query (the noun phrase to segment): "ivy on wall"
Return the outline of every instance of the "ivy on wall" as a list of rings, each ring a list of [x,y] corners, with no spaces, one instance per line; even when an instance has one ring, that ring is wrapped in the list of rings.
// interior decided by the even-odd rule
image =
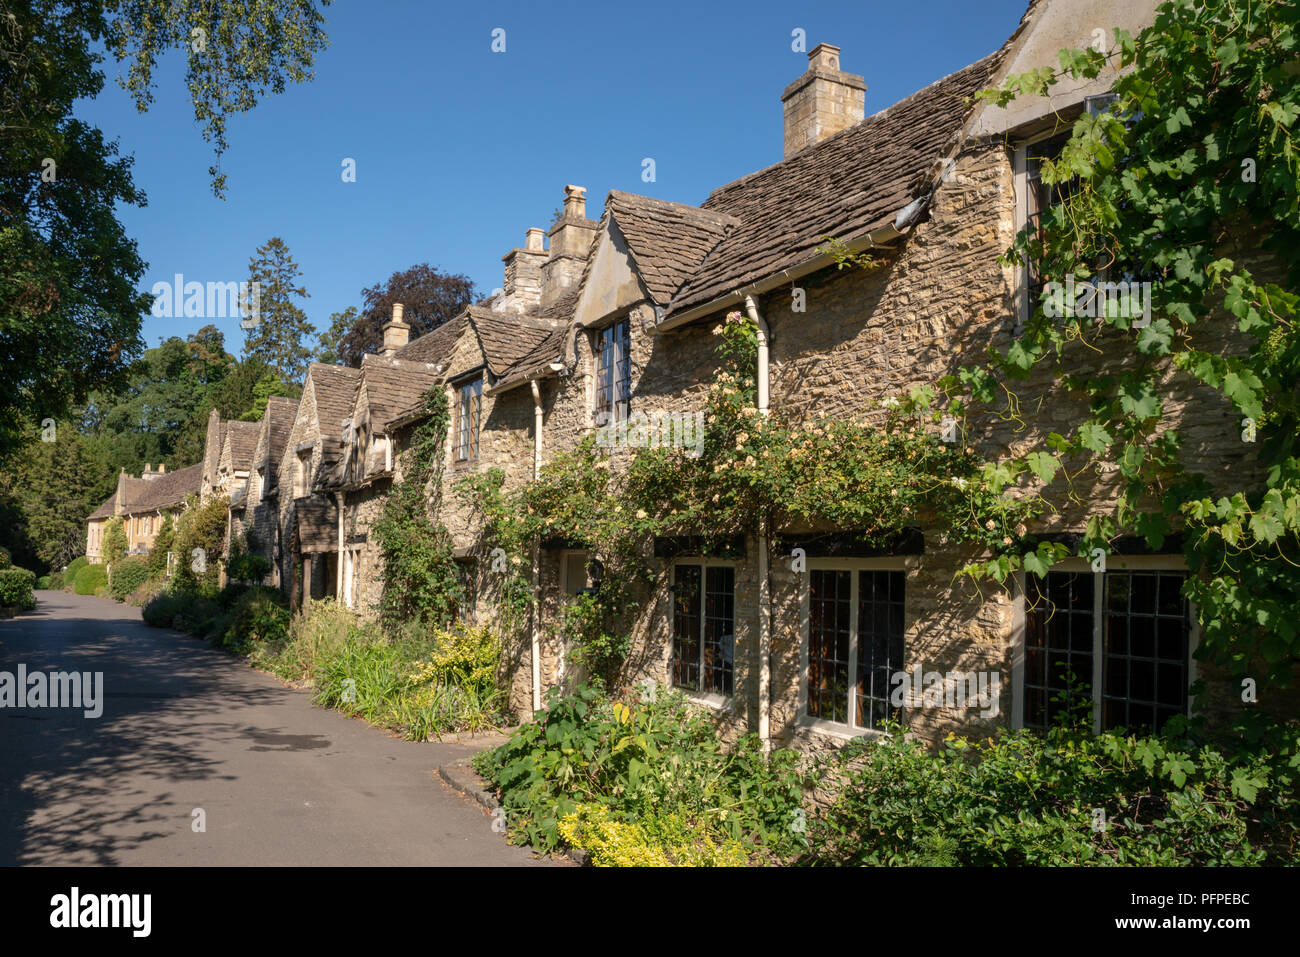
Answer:
[[[1044,95],[1060,78],[1095,78],[1107,63],[1126,71],[1114,82],[1115,101],[1103,112],[1079,116],[1058,159],[1042,163],[1042,181],[1066,195],[1043,213],[1039,229],[1020,232],[1003,264],[1033,263],[1049,283],[1024,329],[1006,348],[938,383],[959,414],[968,403],[993,404],[1002,389],[1009,395],[1033,374],[1044,374],[1085,401],[1073,429],[1050,434],[1040,448],[996,464],[985,487],[992,491],[1027,485],[1050,511],[1072,495],[1072,479],[1088,468],[1113,469],[1122,483],[1115,507],[1092,510],[1079,554],[1109,553],[1119,535],[1141,536],[1155,550],[1175,531],[1191,572],[1185,593],[1198,606],[1202,631],[1198,657],[1225,667],[1234,678],[1286,685],[1300,650],[1300,396],[1300,333],[1296,322],[1300,273],[1300,157],[1296,122],[1300,114],[1300,63],[1296,6],[1234,0],[1170,1],[1160,5],[1153,25],[1135,37],[1117,29],[1111,49],[1061,50],[1060,65],[1015,75],[980,97],[997,105]],[[1235,415],[1245,457],[1264,478],[1257,485],[1225,493],[1217,489],[1204,448],[1187,448],[1170,384],[1178,377],[1212,389]],[[1003,579],[1016,568],[1042,573],[1069,551],[1060,543],[1039,543],[1032,551],[1019,544],[967,569],[973,576]],[[1137,283],[1151,310],[1142,316],[1120,295],[1089,295],[1082,284],[1102,282]],[[1107,343],[1125,357],[1093,374],[1081,374],[1082,360]],[[1084,297],[1064,302],[1058,292],[1069,281]],[[1237,332],[1231,344],[1209,321]]]
[[[442,386],[433,386],[423,397],[423,407],[428,416],[414,429],[401,478],[393,482],[373,529],[383,562],[382,589],[379,605],[380,617],[386,628],[401,629],[410,626],[447,626],[465,599],[459,579],[449,532],[439,519],[445,444],[449,422],[449,404]]]

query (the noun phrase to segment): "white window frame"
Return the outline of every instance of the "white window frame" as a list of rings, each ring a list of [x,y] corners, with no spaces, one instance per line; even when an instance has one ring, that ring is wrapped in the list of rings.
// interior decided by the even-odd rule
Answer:
[[[676,685],[673,680],[672,669],[673,648],[675,640],[675,598],[671,590],[669,594],[667,625],[667,657],[665,661],[665,684],[668,688],[685,694],[691,702],[717,710],[730,711],[734,709],[739,679],[736,650],[739,644],[737,632],[739,619],[736,595],[740,569],[738,560],[681,556],[673,560],[669,580],[671,584],[676,582],[677,567],[684,565],[697,566],[701,568],[699,631],[697,638],[699,645],[699,671],[703,674],[704,637],[706,620],[705,609],[705,592],[708,568],[729,567],[733,572],[732,603],[732,683],[733,689],[731,694],[691,689]]]
[[[1177,555],[1139,555],[1125,556],[1107,555],[1104,572],[1093,572],[1092,697],[1093,733],[1101,733],[1103,686],[1105,606],[1105,573],[1115,571],[1149,571],[1188,572],[1185,559]],[[1026,633],[1025,571],[1016,574],[1016,591],[1013,604],[1012,669],[1013,706],[1011,714],[1011,727],[1015,730],[1024,729]],[[1189,600],[1189,611],[1187,681],[1189,690],[1198,678],[1195,655],[1200,639],[1201,630],[1197,605]],[[1072,557],[1055,563],[1048,572],[1088,572],[1092,565],[1086,558]],[[1191,716],[1193,709],[1193,702],[1189,692],[1186,715]]]
[[[800,575],[800,660],[798,702],[796,725],[821,733],[844,738],[878,737],[886,733],[877,728],[855,727],[857,706],[856,681],[858,644],[860,571],[892,571],[904,573],[904,659],[899,670],[906,670],[908,663],[907,633],[909,622],[907,611],[907,594],[909,587],[906,574],[910,569],[905,557],[885,556],[874,558],[820,558],[807,560],[807,574]],[[850,571],[850,637],[848,671],[849,683],[847,722],[842,723],[808,715],[810,646],[811,575],[812,571]]]

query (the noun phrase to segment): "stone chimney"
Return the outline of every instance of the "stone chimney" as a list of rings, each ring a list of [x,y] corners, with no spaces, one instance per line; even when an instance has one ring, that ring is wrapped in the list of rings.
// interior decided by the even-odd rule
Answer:
[[[860,123],[864,117],[866,84],[863,77],[840,71],[840,51],[838,47],[823,42],[808,53],[809,63],[808,71],[787,87],[781,97],[784,109],[784,157],[789,156],[840,131]]]
[[[542,306],[551,304],[579,281],[598,226],[597,222],[586,218],[585,205],[585,186],[566,185],[562,216],[549,230],[550,245],[548,258],[543,269]]]
[[[543,269],[549,256],[545,248],[545,231],[536,227],[526,230],[525,247],[513,249],[502,258],[505,264],[505,298],[526,310],[540,305],[542,299]]]
[[[396,302],[392,307],[392,318],[382,326],[383,340],[383,348],[381,354],[385,356],[392,356],[409,342],[410,325],[403,323],[404,305]]]

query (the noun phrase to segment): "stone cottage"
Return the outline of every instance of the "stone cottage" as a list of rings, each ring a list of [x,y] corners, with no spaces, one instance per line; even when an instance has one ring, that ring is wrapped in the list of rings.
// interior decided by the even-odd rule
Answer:
[[[557,303],[577,289],[565,329],[535,359],[483,389],[498,404],[513,390],[533,398],[542,428],[525,432],[527,401],[511,415],[478,420],[481,446],[513,449],[501,459],[511,481],[526,481],[531,470],[521,439],[532,438],[538,458],[575,445],[599,423],[641,413],[699,410],[716,364],[711,333],[728,311],[742,311],[761,328],[760,403],[790,422],[878,416],[881,401],[942,377],[1008,340],[1027,313],[1030,275],[997,262],[1014,235],[1052,199],[1035,174],[1080,111],[1102,108],[1112,75],[1058,88],[1051,99],[1004,109],[973,105],[972,95],[1008,74],[1053,61],[1057,48],[1082,45],[1075,3],[1037,2],[1002,49],[883,110],[865,116],[867,81],[842,69],[839,49],[824,43],[809,53],[809,68],[783,92],[785,159],[713,192],[699,207],[613,192],[598,223],[568,209],[548,252],[530,236],[525,263],[541,263],[538,303]],[[1095,726],[1157,724],[1188,709],[1188,686],[1195,677],[1196,618],[1178,592],[1186,572],[1174,541],[1155,554],[1138,542],[1121,541],[1104,573],[1071,559],[1038,580],[986,596],[953,578],[974,555],[947,546],[934,530],[919,526],[888,549],[868,548],[831,528],[791,528],[749,535],[724,557],[701,555],[692,541],[657,543],[661,587],[645,601],[634,629],[633,675],[681,687],[737,731],[752,730],[771,743],[816,750],[868,732],[889,713],[888,678],[899,671],[987,677],[995,698],[984,704],[913,706],[909,721],[922,733],[1042,725],[1051,719],[1058,662],[1092,678]],[[565,650],[547,640],[569,594],[587,584],[587,554],[548,542],[538,560],[542,612],[521,687],[547,687],[560,680]],[[1188,382],[1174,390],[1213,474],[1228,478],[1245,460],[1232,411]],[[1063,393],[1020,435],[992,414],[972,418],[966,440],[988,456],[1018,451],[1072,416]],[[1032,535],[1078,536],[1085,513],[1116,494],[1113,476],[1082,484],[1083,503],[1028,529]],[[1153,4],[1103,4],[1093,18],[1135,32],[1150,20]],[[825,248],[828,235],[885,263],[876,271],[842,270]],[[1124,362],[1126,343],[1116,340],[1097,361]],[[577,284],[547,285],[581,262]],[[1102,638],[1121,629],[1129,638],[1123,650]],[[808,560],[798,571],[788,559],[797,546]],[[472,531],[452,506],[447,524]]]
[[[146,554],[153,550],[155,540],[167,517],[173,518],[185,509],[188,497],[201,491],[202,465],[198,464],[168,473],[164,464],[160,463],[155,470],[148,463],[139,478],[129,476],[124,470],[120,473],[117,490],[88,518],[86,557],[92,563],[102,563],[102,538],[107,521],[114,516],[122,517],[127,537],[129,554]]]
[[[333,496],[325,488],[342,455],[345,423],[350,414],[360,369],[314,363],[309,368],[280,462],[277,479],[278,537],[280,544],[279,580],[283,589],[296,601],[336,595],[338,566],[337,509]]]

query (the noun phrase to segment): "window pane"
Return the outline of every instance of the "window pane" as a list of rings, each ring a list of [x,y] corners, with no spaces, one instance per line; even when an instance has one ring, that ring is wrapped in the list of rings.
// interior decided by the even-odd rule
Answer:
[[[1180,591],[1186,578],[1183,572],[1119,572],[1106,573],[1106,631],[1127,629],[1128,644],[1110,640],[1105,644],[1104,675],[1103,728],[1107,730],[1121,727],[1131,730],[1159,730],[1173,715],[1186,713],[1187,700],[1190,610]]]
[[[903,619],[904,572],[898,571],[864,571],[859,572],[859,633],[858,638],[856,724],[862,727],[879,727],[895,710],[890,703],[890,679],[893,673],[902,670],[904,646]]]
[[[1070,702],[1090,707],[1093,663],[1092,644],[1094,586],[1092,573],[1050,572],[1045,579],[1034,575],[1026,575],[1025,682],[1024,727],[1045,729],[1065,713]]]
[[[699,690],[700,626],[701,598],[701,569],[699,565],[677,565],[675,569],[673,594],[674,608],[673,650],[670,664],[673,685],[691,690]]]
[[[810,574],[810,617],[809,636],[808,715],[840,723],[847,722],[847,715],[851,585],[850,571],[813,570]]]
[[[727,567],[708,567],[705,572],[705,594],[703,660],[703,681],[702,690],[730,695],[733,691],[734,651],[734,569]]]

